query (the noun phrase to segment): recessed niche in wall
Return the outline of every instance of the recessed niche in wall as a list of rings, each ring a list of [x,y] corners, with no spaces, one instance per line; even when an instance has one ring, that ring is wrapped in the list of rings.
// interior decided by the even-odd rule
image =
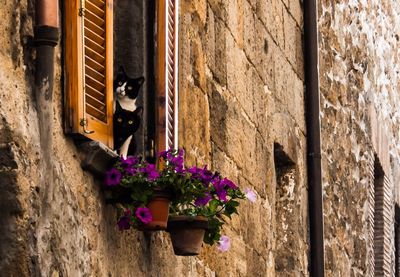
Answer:
[[[275,209],[275,216],[276,228],[275,232],[276,236],[275,259],[275,269],[277,274],[287,274],[291,276],[300,268],[299,263],[298,255],[300,247],[299,241],[300,239],[299,231],[300,227],[300,205],[298,189],[298,178],[296,172],[296,165],[284,151],[282,146],[276,143],[274,145],[274,157],[276,180]]]

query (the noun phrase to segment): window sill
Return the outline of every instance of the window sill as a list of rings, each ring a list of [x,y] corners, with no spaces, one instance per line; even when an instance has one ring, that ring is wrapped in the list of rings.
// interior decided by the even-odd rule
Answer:
[[[97,179],[103,180],[104,178],[105,172],[109,170],[118,158],[118,154],[103,144],[99,142],[95,141],[90,141],[88,142],[82,142],[77,145],[82,154],[81,167],[85,170],[91,173]]]

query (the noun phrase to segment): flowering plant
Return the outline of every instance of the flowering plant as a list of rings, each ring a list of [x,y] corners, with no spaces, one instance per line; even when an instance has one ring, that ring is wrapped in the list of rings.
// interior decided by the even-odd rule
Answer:
[[[158,167],[136,157],[121,158],[116,164],[106,175],[106,186],[122,186],[130,189],[132,201],[120,216],[118,224],[121,230],[147,223],[151,218],[146,206],[155,188],[168,189],[172,196],[170,210],[170,215],[203,216],[207,218],[209,227],[206,231],[204,242],[211,245],[217,242],[221,251],[225,251],[229,248],[230,242],[228,236],[221,236],[221,228],[225,222],[226,217],[230,219],[232,214],[237,213],[237,208],[240,204],[238,200],[246,198],[253,202],[256,200],[256,194],[250,189],[245,189],[244,193],[237,185],[217,172],[210,171],[207,167],[184,167],[184,150],[170,150],[159,153],[160,162]]]

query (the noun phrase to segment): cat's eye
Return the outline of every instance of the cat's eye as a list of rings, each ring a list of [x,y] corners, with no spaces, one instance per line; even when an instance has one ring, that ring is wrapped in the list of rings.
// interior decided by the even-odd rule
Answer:
[[[128,86],[127,88],[128,90],[132,90],[132,86]]]
[[[134,123],[132,122],[134,121],[130,120],[129,119],[128,124],[132,125]]]
[[[117,83],[121,86],[122,84],[122,82]]]
[[[118,118],[117,120],[118,122],[122,122],[122,118]]]

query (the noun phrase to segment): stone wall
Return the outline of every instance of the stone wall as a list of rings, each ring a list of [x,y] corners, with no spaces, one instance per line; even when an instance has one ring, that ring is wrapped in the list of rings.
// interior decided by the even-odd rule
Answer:
[[[200,258],[204,267],[223,276],[308,276],[307,191],[305,169],[305,136],[302,43],[302,13],[300,1],[211,1],[196,1],[182,1],[181,12],[181,46],[180,89],[181,95],[180,142],[186,148],[190,162],[200,164],[212,164],[213,168],[234,179],[242,187],[254,187],[260,197],[256,204],[244,203],[239,212],[242,216],[234,218],[231,225],[223,230],[234,239],[231,251],[225,254],[219,254],[213,249],[203,252]],[[291,164],[289,172],[280,163],[282,157]],[[279,149],[274,152],[274,144]]]
[[[324,209],[326,264],[326,276],[374,276],[374,236],[383,236],[385,243],[385,276],[392,276],[394,267],[393,235],[394,201],[399,202],[398,180],[399,172],[399,98],[399,21],[400,5],[395,1],[348,1],[319,1],[320,57],[321,105],[323,159]],[[374,198],[379,192],[375,190],[374,169],[377,160],[385,173],[385,208],[385,221],[379,234],[374,233],[374,214],[379,205]],[[382,276],[383,272],[375,272],[378,276]]]
[[[0,11],[0,44],[0,188],[0,276],[275,276],[308,276],[308,231],[305,138],[302,38],[302,9],[299,0],[218,0],[181,1],[180,20],[180,89],[181,93],[180,130],[180,145],[186,148],[189,163],[207,164],[234,180],[242,187],[252,187],[257,191],[258,201],[254,204],[245,201],[239,210],[240,216],[235,216],[223,231],[232,238],[232,249],[228,252],[219,254],[215,247],[204,247],[200,257],[182,258],[173,256],[167,233],[146,234],[136,231],[121,233],[116,228],[116,211],[112,206],[106,205],[101,191],[91,175],[80,168],[80,152],[71,138],[63,134],[61,45],[56,48],[53,131],[54,140],[52,160],[54,178],[47,187],[40,181],[47,177],[40,167],[40,160],[43,153],[40,147],[36,107],[33,90],[34,52],[31,42],[34,12],[32,0],[5,0]]]

